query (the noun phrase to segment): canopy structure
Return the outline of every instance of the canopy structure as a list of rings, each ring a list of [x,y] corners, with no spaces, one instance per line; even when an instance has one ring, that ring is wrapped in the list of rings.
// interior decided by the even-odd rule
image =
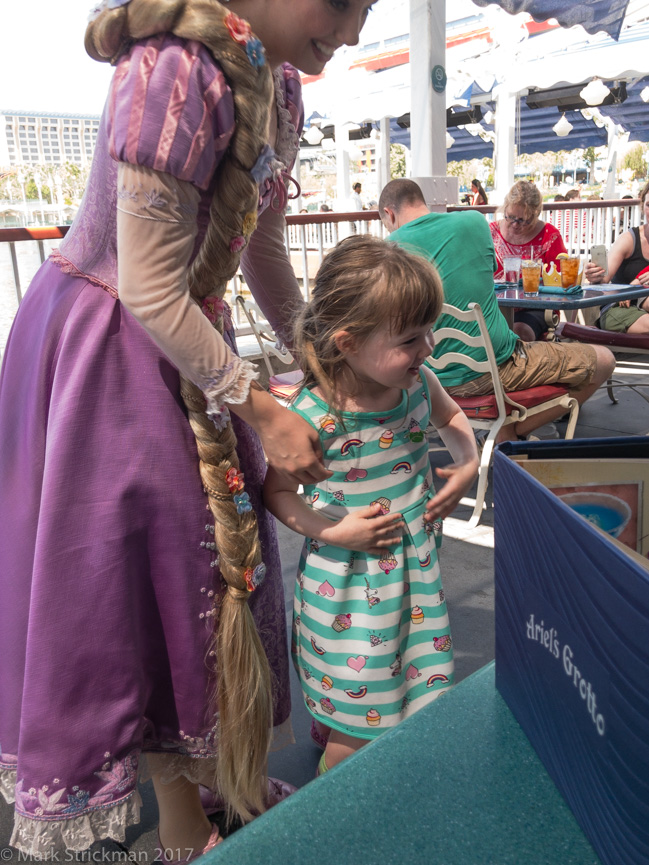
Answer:
[[[615,39],[619,36],[630,0],[581,0],[581,2],[570,2],[570,0],[473,0],[477,5],[485,7],[491,4],[496,4],[511,14],[525,12],[529,14],[537,21],[545,21],[551,18],[555,18],[562,27],[581,25],[589,34],[604,31]]]
[[[336,86],[329,95],[330,106],[317,110],[336,119],[336,123],[372,123],[390,130],[390,141],[404,143],[412,148],[414,175],[444,174],[447,160],[494,157],[499,185],[509,188],[514,176],[514,154],[566,150],[611,144],[613,126],[618,133],[627,132],[632,140],[649,141],[649,110],[640,95],[647,85],[649,22],[621,28],[628,5],[634,8],[635,19],[641,19],[647,1],[584,0],[580,3],[556,0],[498,0],[497,5],[511,12],[525,11],[539,19],[554,13],[559,22],[568,26],[578,23],[597,36],[587,36],[582,29],[554,31],[530,37],[520,21],[500,12],[491,50],[460,60],[450,52],[442,56],[448,78],[441,102],[430,86],[431,59],[425,47],[441,38],[431,39],[445,0],[410,0],[410,63],[377,72],[355,72],[347,76],[345,87]],[[601,78],[613,91],[616,101],[592,111],[578,94],[593,77]],[[553,128],[564,113],[572,128],[568,136],[559,138]],[[457,124],[457,111],[472,109],[474,123]],[[494,0],[472,0],[497,12]],[[432,143],[431,129],[445,136]],[[446,130],[454,142],[447,150]],[[563,91],[572,91],[572,106]],[[447,111],[446,122],[436,122]],[[327,87],[320,92],[324,102]],[[437,171],[431,164],[436,157]]]

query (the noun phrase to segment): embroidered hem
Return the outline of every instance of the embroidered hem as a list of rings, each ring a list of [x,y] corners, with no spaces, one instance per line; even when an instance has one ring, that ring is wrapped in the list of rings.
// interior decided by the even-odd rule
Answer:
[[[15,768],[8,769],[6,768],[0,768],[0,792],[8,804],[12,804],[15,800],[16,772]]]
[[[18,814],[14,815],[14,828],[9,843],[23,853],[35,857],[39,860],[54,859],[59,854],[69,851],[82,851],[88,849],[95,842],[109,837],[118,842],[124,842],[126,827],[139,823],[142,802],[139,792],[136,788],[127,798],[108,808],[96,810],[77,817],[61,820],[37,820]]]
[[[128,796],[116,804],[75,817],[60,819],[38,820],[18,814],[14,814],[14,829],[9,843],[23,853],[45,860],[67,851],[83,851],[99,840],[110,838],[118,842],[124,842],[126,829],[131,825],[139,823],[142,802],[137,786]],[[164,783],[168,783],[182,776],[193,782],[212,788],[214,784],[216,761],[214,757],[164,752],[147,751],[139,754],[138,781],[148,781],[153,773],[160,774]],[[274,727],[270,751],[277,751],[295,742],[290,718]],[[0,791],[8,804],[15,802],[16,769],[0,769]]]

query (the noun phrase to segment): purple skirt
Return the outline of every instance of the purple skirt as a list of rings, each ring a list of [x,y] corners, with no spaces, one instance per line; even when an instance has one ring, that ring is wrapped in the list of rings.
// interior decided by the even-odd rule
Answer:
[[[36,850],[29,833],[71,846],[65,823],[96,816],[136,819],[138,757],[143,750],[182,754],[200,760],[214,753],[212,722],[206,710],[211,686],[205,659],[211,632],[212,597],[221,582],[209,548],[211,515],[199,476],[196,446],[179,391],[179,375],[134,319],[110,293],[84,279],[68,275],[49,260],[36,275],[19,310],[6,349],[0,381],[0,611],[0,786],[9,800],[15,783],[16,819],[21,828],[11,843]],[[284,722],[290,713],[285,606],[274,522],[261,506],[260,489],[265,469],[261,447],[250,427],[234,419],[241,466],[259,523],[267,577],[249,602],[275,677],[275,724]]]

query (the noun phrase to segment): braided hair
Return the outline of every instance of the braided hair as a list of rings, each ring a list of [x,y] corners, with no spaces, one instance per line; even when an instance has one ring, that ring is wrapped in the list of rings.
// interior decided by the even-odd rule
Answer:
[[[266,809],[267,761],[273,716],[270,667],[247,602],[250,594],[246,576],[261,566],[261,552],[255,511],[238,514],[225,473],[239,468],[235,435],[230,422],[220,431],[206,414],[206,400],[198,386],[183,377],[180,388],[197,444],[201,477],[214,519],[220,573],[228,586],[214,607],[214,626],[209,655],[216,658],[218,673],[212,708],[218,716],[217,786],[228,806],[229,815],[245,820]],[[223,298],[227,284],[238,268],[241,251],[255,226],[260,189],[250,173],[267,141],[273,90],[272,76],[266,63],[252,63],[244,44],[234,38],[226,23],[248,26],[215,0],[134,0],[114,9],[102,8],[88,26],[85,39],[86,50],[96,60],[115,63],[133,41],[164,32],[203,43],[217,60],[233,93],[236,125],[229,147],[218,166],[207,232],[188,274],[191,296],[200,303],[206,298]],[[223,331],[222,316],[214,326]]]

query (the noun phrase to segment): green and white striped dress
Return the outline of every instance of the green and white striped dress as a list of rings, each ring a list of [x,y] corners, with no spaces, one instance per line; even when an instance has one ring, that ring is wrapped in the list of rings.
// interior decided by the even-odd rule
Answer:
[[[406,527],[399,547],[381,555],[346,550],[305,538],[295,590],[292,655],[310,713],[326,725],[359,738],[372,739],[431,701],[453,684],[453,650],[437,555],[436,532],[423,519],[426,501],[434,494],[425,432],[429,418],[427,382],[419,380],[408,392],[404,391],[400,405],[389,412],[342,413],[343,426],[320,398],[305,389],[292,407],[319,432],[326,467],[335,473],[318,485],[305,487],[305,501],[324,515],[337,520],[349,512],[379,500],[385,512],[402,513]]]

